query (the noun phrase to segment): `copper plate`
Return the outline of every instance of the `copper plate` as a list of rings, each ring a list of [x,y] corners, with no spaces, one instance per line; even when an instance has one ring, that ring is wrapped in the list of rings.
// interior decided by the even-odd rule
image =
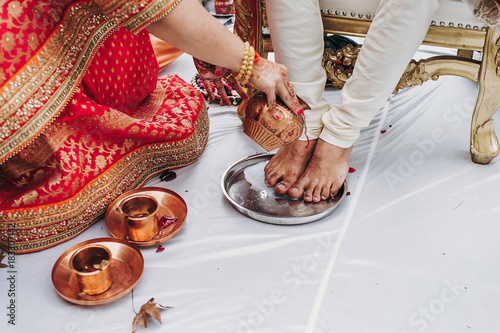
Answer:
[[[267,187],[264,183],[264,167],[274,154],[256,154],[236,162],[226,170],[222,178],[222,189],[225,196],[232,205],[241,213],[259,221],[272,224],[285,225],[292,225],[308,223],[324,218],[333,212],[345,198],[347,191],[347,182],[345,181],[343,185],[335,197],[317,203],[311,202],[305,202],[302,198],[298,199],[292,198],[287,195],[280,195],[275,193],[273,188]]]
[[[125,240],[132,244],[139,246],[149,246],[159,244],[173,237],[179,233],[185,222],[187,214],[187,206],[183,198],[173,191],[159,187],[146,187],[129,191],[123,194],[113,201],[106,211],[105,218],[106,225],[110,234],[114,237]],[[129,197],[138,194],[142,194],[152,196],[159,202],[158,219],[165,215],[172,217],[178,217],[176,222],[160,230],[158,235],[149,241],[133,241],[128,238],[126,231],[124,222],[121,214],[116,211],[121,202]]]
[[[144,266],[144,259],[139,249],[125,241],[108,237],[110,238],[99,238],[86,241],[78,244],[72,247],[63,253],[56,262],[52,270],[52,282],[58,294],[64,299],[72,303],[83,305],[96,305],[108,303],[116,300],[122,297],[131,291],[137,284],[141,278]],[[110,288],[102,294],[96,295],[88,295],[80,291],[77,280],[76,274],[70,268],[70,259],[75,251],[89,244],[97,244],[106,247],[111,251],[110,270],[112,283]]]

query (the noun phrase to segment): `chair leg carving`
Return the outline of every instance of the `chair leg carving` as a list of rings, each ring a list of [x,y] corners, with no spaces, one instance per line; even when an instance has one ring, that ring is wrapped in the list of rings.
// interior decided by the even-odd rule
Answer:
[[[329,80],[333,86],[341,89],[352,74],[352,71],[362,46],[359,45],[355,47],[349,44],[336,51],[328,48],[324,50],[322,65],[326,72],[328,81]]]
[[[499,143],[493,127],[493,122],[492,117],[500,106],[500,37],[498,33],[492,29],[488,29],[483,56],[482,63],[479,74],[479,89],[478,96],[473,115],[471,126],[470,151],[472,159],[475,163],[486,164],[492,161],[499,153]]]
[[[412,60],[407,67],[395,89],[394,93],[402,89],[417,85],[421,85],[426,81],[430,79],[436,81],[443,75],[451,75],[460,76],[476,82],[478,81],[478,75],[480,67],[480,62],[471,59],[461,58],[463,59],[450,56],[436,56],[418,61]]]
[[[419,61],[411,60],[402,76],[393,93],[397,93],[399,90],[417,85],[421,85],[430,79],[437,80],[442,75],[454,75],[463,77],[477,82],[481,62],[470,59],[447,56],[436,56],[431,58],[425,59]],[[358,56],[361,49],[361,45],[354,46],[350,45],[346,45],[338,50],[325,49],[322,60],[322,64],[327,74],[328,80],[331,80],[333,87],[342,88],[351,75]]]
[[[393,93],[397,93],[399,90],[417,85],[422,85],[426,81],[430,79],[437,80],[439,76],[429,72],[426,67],[426,63],[423,61],[416,61],[412,59],[408,65],[400,80],[397,85]]]

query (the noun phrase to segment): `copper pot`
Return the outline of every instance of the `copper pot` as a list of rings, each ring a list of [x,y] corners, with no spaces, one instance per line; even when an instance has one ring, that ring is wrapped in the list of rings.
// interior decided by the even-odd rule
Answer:
[[[100,245],[95,245],[91,244],[83,247],[75,252],[70,259],[70,266],[76,275],[78,284],[81,291],[89,295],[96,295],[101,294],[108,290],[112,283],[110,270],[111,252],[107,247]]]
[[[159,203],[154,197],[147,195],[142,195],[138,194],[126,199],[116,208],[123,218],[128,237],[133,241],[141,242],[142,241],[148,241],[154,238],[159,233],[158,218],[157,214],[159,209]]]
[[[292,142],[300,137],[304,128],[302,119],[299,115],[295,115],[281,100],[277,99],[278,107],[278,111],[280,116],[277,120],[269,111],[266,94],[262,92],[258,92],[251,97],[246,103],[245,108],[245,116],[243,121],[244,125],[244,133],[265,149],[269,151],[279,148]]]

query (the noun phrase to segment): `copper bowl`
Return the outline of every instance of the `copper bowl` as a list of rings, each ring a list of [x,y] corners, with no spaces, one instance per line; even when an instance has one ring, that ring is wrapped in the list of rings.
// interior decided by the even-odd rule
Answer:
[[[161,187],[146,187],[128,191],[124,193],[113,201],[108,208],[105,215],[105,222],[109,232],[114,237],[125,240],[137,246],[148,246],[157,245],[170,239],[180,232],[185,222],[187,215],[187,205],[181,196],[175,192]],[[156,216],[160,219],[162,216],[177,217],[177,221],[165,227],[160,228],[159,233],[150,240],[142,241],[135,241],[130,238],[127,223],[117,209],[126,200],[138,196],[145,197],[153,197],[158,203],[159,207]]]
[[[251,97],[246,103],[245,110],[245,116],[243,121],[244,129],[244,133],[265,149],[269,151],[279,148],[292,142],[299,138],[303,131],[303,123],[302,119],[299,115],[295,115],[281,100],[277,99],[278,105],[278,111],[280,116],[277,120],[269,111],[266,94],[262,92],[258,92]]]
[[[122,214],[125,223],[124,224],[126,228],[128,236],[132,241],[148,241],[154,238],[159,233],[158,219],[159,203],[154,197],[140,194],[136,194],[122,201],[120,205],[116,209],[118,213]]]
[[[112,283],[109,263],[110,263],[112,255],[108,248],[99,244],[90,244],[79,249],[70,257],[70,267],[74,272],[81,291],[89,295],[96,295],[101,294],[108,290]]]

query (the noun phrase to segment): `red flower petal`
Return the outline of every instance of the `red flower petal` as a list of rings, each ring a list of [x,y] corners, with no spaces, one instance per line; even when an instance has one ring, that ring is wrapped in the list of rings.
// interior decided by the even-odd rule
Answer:
[[[386,133],[386,129],[381,129],[380,132],[381,133],[383,134]]]
[[[348,191],[346,194],[347,195],[351,195],[351,192]]]
[[[357,170],[355,168],[351,167],[350,166],[348,171],[349,173],[353,173]]]
[[[169,217],[171,216],[163,215],[158,221],[158,225],[160,228],[164,228],[176,222],[178,218],[176,217]]]
[[[159,244],[157,249],[156,252],[156,253],[164,251],[166,249],[160,244]]]

